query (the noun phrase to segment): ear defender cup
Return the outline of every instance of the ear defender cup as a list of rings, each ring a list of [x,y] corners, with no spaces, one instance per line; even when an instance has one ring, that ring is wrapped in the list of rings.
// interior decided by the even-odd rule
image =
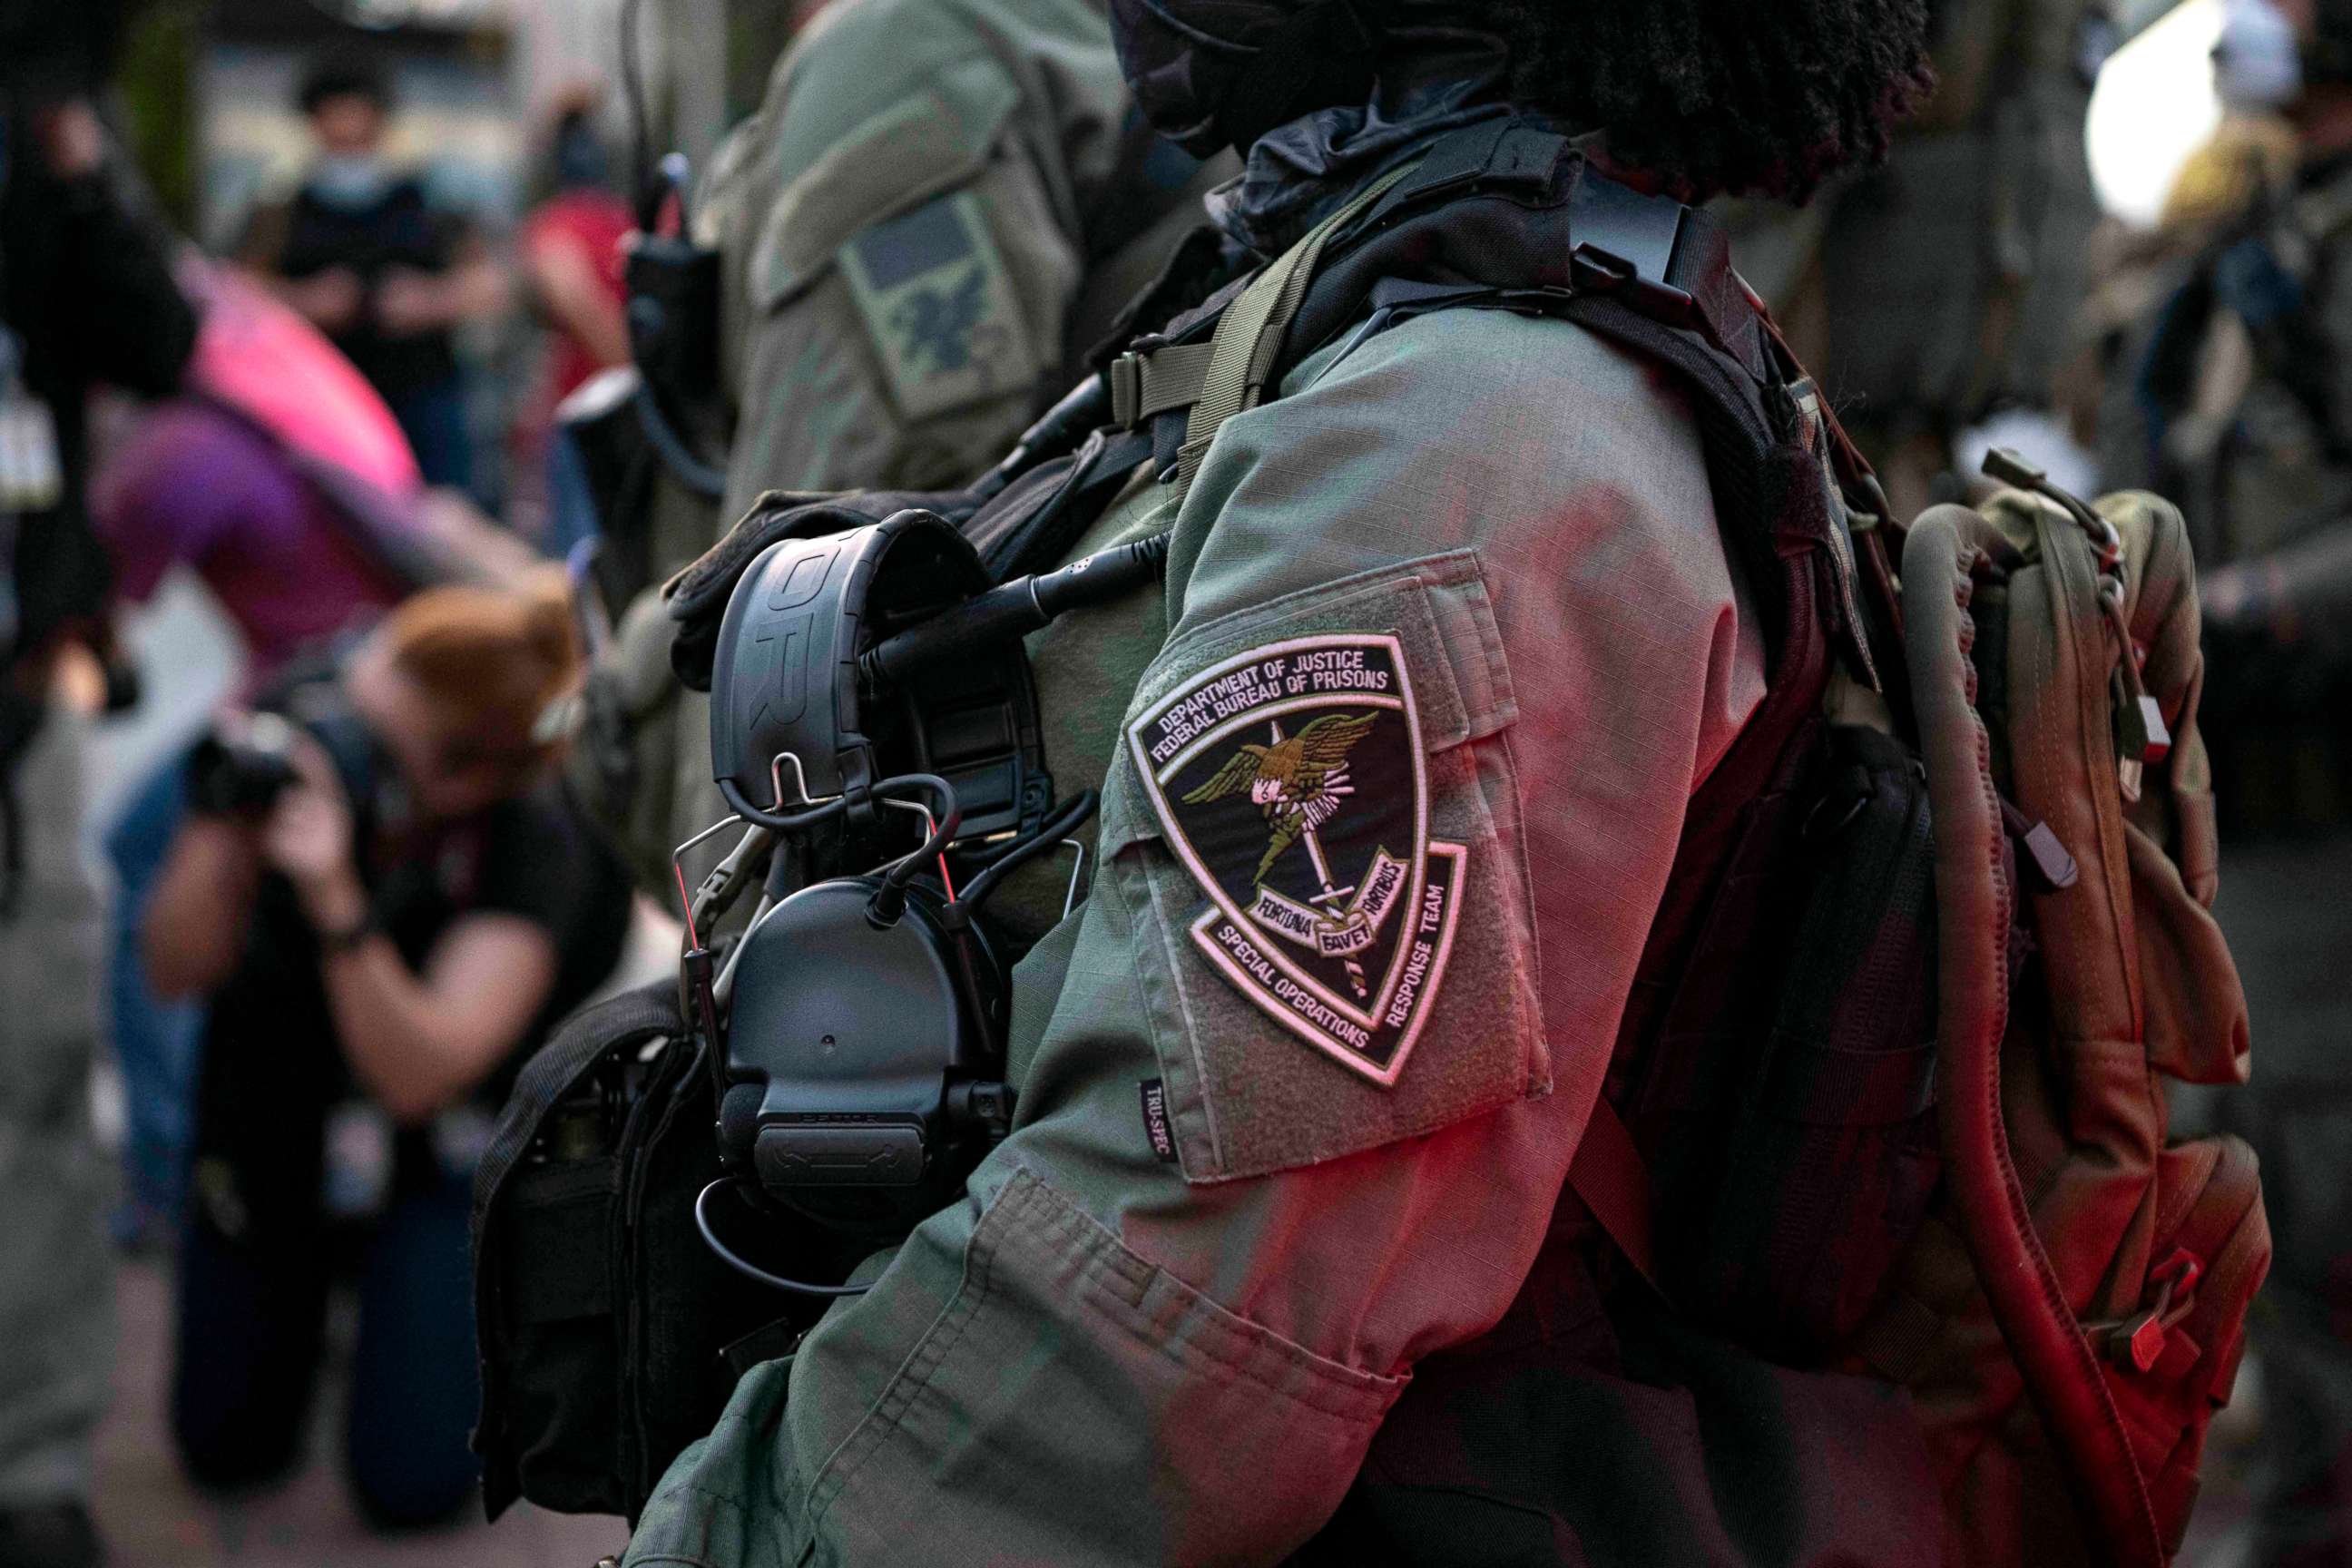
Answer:
[[[993,584],[970,543],[938,515],[909,509],[867,527],[775,541],[754,557],[731,591],[714,647],[711,722],[714,778],[732,811],[772,837],[771,893],[784,895],[755,920],[729,960],[728,1020],[719,1023],[707,950],[687,954],[688,983],[700,986],[705,1032],[722,1040],[711,1058],[723,1177],[704,1189],[694,1214],[708,1246],[739,1273],[786,1291],[822,1298],[866,1288],[814,1283],[741,1255],[719,1224],[740,1207],[792,1211],[854,1241],[888,1241],[955,1200],[973,1168],[1012,1127],[1013,1094],[1003,1079],[1010,984],[979,913],[1013,871],[1062,845],[1099,806],[1091,789],[1057,805],[1041,764],[1035,693],[1022,636],[1072,606],[1153,580],[1166,556],[1165,538],[1123,545],[1045,574]],[[960,893],[947,856],[968,854]],[[846,866],[875,868],[862,876],[824,876]]]
[[[1018,639],[982,647],[911,683],[877,683],[860,663],[880,642],[971,600],[994,585],[975,552],[954,527],[934,513],[908,509],[873,525],[815,537],[782,539],[755,557],[730,594],[715,646],[709,726],[715,782],[732,812],[782,832],[804,832],[820,804],[843,799],[855,839],[835,858],[840,869],[861,869],[880,858],[890,840],[866,792],[885,777],[918,772],[944,778],[961,806],[963,833],[975,839],[1035,826],[1050,805],[1053,792],[1042,766],[1034,679]]]
[[[950,1201],[1003,1129],[1004,1095],[994,1042],[1006,1007],[1004,973],[982,933],[925,886],[908,888],[902,911],[892,921],[874,914],[878,878],[824,881],[786,898],[746,935],[734,989],[719,1133],[728,1169],[793,1208],[843,1228],[911,1225]]]

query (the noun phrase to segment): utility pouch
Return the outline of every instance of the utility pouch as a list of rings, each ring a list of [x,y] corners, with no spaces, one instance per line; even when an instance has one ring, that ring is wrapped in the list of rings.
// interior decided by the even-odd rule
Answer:
[[[2246,1318],[2271,1257],[2271,1240],[2262,1200],[2259,1163],[2251,1146],[2231,1136],[2178,1142],[2164,1152],[2157,1180],[2163,1207],[2146,1277],[2150,1283],[2139,1308],[2107,1325],[2087,1325],[2109,1350],[2113,1362],[2148,1361],[2145,1375],[2118,1378],[2115,1391],[2137,1458],[2149,1479],[2150,1495],[2165,1505],[2165,1527],[2176,1542],[2196,1497],[2205,1430],[2213,1414],[2229,1402],[2243,1351]]]
[[[1738,1175],[1717,1185],[1704,1245],[1689,1253],[1689,1304],[1752,1349],[1787,1365],[1814,1365],[1851,1334],[1884,1286],[1895,1260],[1927,1211],[1939,1169],[1934,1125],[1936,922],[1933,836],[1924,773],[1907,746],[1874,729],[1840,725],[1828,730],[1811,804],[1804,808],[1771,918],[1791,931],[1768,1029],[1759,1028],[1733,1119],[1724,1169]]]
[[[675,983],[665,981],[576,1013],[523,1069],[478,1172],[473,1208],[477,1326],[484,1406],[473,1443],[483,1462],[485,1510],[493,1520],[520,1496],[555,1511],[637,1515],[669,1460],[715,1422],[740,1371],[723,1352],[776,1322],[779,1297],[734,1275],[702,1246],[691,1217],[695,1195],[719,1174],[709,1077],[679,1015]],[[791,1328],[761,1340],[789,1347]]]

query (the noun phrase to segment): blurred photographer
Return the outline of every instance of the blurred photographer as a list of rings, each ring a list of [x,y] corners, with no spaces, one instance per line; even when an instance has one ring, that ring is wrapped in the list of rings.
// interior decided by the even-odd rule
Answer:
[[[471,1174],[486,1121],[523,1055],[613,968],[628,928],[629,898],[622,872],[565,810],[548,777],[554,757],[543,716],[574,687],[581,664],[558,573],[521,592],[443,587],[412,597],[350,651],[329,678],[291,683],[267,712],[229,726],[191,761],[191,805],[145,913],[144,952],[158,992],[209,996],[177,1317],[173,1422],[184,1465],[200,1485],[228,1488],[270,1479],[297,1460],[318,1364],[340,1230],[327,1205],[329,1124],[353,1095],[376,1106],[391,1127],[388,1174],[359,1236],[360,1322],[348,1426],[348,1471],[362,1510],[386,1527],[433,1524],[465,1505],[476,1477],[467,1436],[477,1405],[467,1233]]]
[[[109,1173],[93,1143],[88,1090],[102,938],[98,886],[82,854],[87,731],[104,688],[89,646],[101,639],[108,571],[84,508],[86,395],[96,382],[153,395],[175,384],[194,337],[194,314],[172,285],[163,237],[125,198],[110,139],[93,103],[103,89],[121,7],[96,0],[81,5],[0,4],[0,1189],[10,1195],[9,1245],[0,1268],[0,1567],[79,1568],[101,1557],[89,1510],[90,1436],[107,1400],[112,1358],[111,1264],[102,1227]]]

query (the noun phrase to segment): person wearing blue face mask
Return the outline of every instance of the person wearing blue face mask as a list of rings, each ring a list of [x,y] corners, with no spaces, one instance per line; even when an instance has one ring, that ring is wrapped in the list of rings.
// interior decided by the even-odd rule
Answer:
[[[434,205],[419,174],[393,163],[383,147],[394,95],[381,64],[366,56],[338,53],[320,57],[305,70],[297,99],[320,151],[289,200],[260,208],[248,229],[242,255],[292,305],[327,333],[384,397],[410,442],[428,483],[463,488],[472,479],[473,456],[454,333],[466,321],[494,314],[505,306],[506,282],[468,222]]]

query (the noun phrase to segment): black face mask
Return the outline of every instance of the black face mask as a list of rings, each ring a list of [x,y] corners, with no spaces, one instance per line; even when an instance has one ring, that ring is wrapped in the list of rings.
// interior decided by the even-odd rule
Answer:
[[[1372,84],[1379,28],[1364,18],[1354,0],[1111,0],[1113,35],[1124,72],[1147,119],[1163,134],[1197,155],[1209,156],[1230,145],[1245,149],[1264,132],[1308,110],[1361,100]]]

